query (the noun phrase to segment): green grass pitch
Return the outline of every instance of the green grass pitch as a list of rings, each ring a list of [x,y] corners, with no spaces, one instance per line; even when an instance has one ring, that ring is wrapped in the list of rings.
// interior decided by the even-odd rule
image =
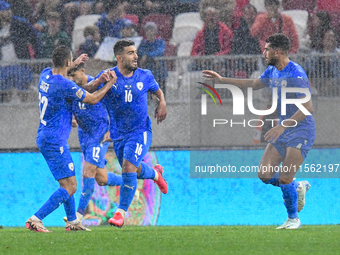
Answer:
[[[120,229],[108,226],[98,227],[92,227],[92,232],[66,232],[62,227],[53,227],[49,228],[54,233],[37,233],[23,228],[6,228],[0,229],[0,254],[127,254],[252,254],[340,254],[340,226],[336,225],[310,226],[305,225],[299,230],[276,230],[274,226],[197,226],[175,227],[134,227],[130,226]]]

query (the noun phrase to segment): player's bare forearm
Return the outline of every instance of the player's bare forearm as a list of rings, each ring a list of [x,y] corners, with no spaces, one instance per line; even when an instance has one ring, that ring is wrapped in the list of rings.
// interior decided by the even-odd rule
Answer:
[[[160,89],[159,89],[153,94],[156,95],[157,98],[159,102],[164,102],[165,104],[165,100],[163,91]]]
[[[100,84],[108,82],[113,76],[114,71],[107,70],[107,71],[101,74],[100,77],[82,86],[82,88],[91,93],[95,92],[98,87]]]
[[[157,118],[157,124],[161,123],[166,117],[167,113],[166,104],[164,97],[164,94],[161,89],[158,89],[154,94],[156,95],[159,101],[159,103],[156,109],[155,110],[155,118]]]
[[[287,127],[293,126],[300,122],[308,116],[306,115],[299,109],[298,111],[289,118],[289,120],[285,120],[284,122],[284,126],[289,126]],[[312,100],[310,100],[307,102],[302,104],[302,106],[306,108],[307,112],[308,111],[311,115],[313,111],[313,107]]]
[[[90,82],[82,86],[82,88],[91,93],[93,93],[95,90],[96,92],[96,90],[101,83],[99,79],[94,79],[96,80],[93,80]]]
[[[211,80],[215,83],[222,84],[229,84],[234,85],[242,89],[245,88],[251,87],[255,90],[265,87],[264,86],[260,79],[239,79],[223,77],[221,76],[217,73],[213,71],[209,70],[204,70],[203,72],[202,70],[203,76],[209,80]]]
[[[93,93],[86,93],[86,95],[83,101],[83,102],[88,104],[93,105],[99,102],[113,85],[117,80],[117,78],[114,72],[113,73],[113,78],[106,83],[102,88],[98,90]]]

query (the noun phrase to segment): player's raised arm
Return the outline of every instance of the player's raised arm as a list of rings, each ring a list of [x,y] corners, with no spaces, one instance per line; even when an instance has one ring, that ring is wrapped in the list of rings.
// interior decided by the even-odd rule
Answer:
[[[159,89],[153,94],[155,94],[159,101],[159,103],[156,109],[155,110],[155,118],[157,118],[157,124],[161,123],[166,117],[167,113],[166,104],[163,91],[160,89]]]
[[[203,72],[202,70],[203,76],[209,80],[211,80],[215,83],[224,84],[229,84],[234,85],[242,89],[244,88],[251,87],[255,90],[259,89],[264,87],[264,85],[259,78],[255,79],[242,79],[228,78],[220,76],[217,72],[209,70],[204,70]]]
[[[94,92],[95,93],[86,92],[86,95],[82,102],[93,105],[99,102],[104,96],[111,87],[116,83],[117,79],[117,77],[114,71],[112,71],[109,75],[113,77],[100,89]]]
[[[93,93],[97,89],[100,84],[108,82],[111,78],[115,76],[115,75],[114,71],[107,70],[107,71],[102,73],[97,79],[93,80],[90,82],[82,86],[82,88],[91,93]]]

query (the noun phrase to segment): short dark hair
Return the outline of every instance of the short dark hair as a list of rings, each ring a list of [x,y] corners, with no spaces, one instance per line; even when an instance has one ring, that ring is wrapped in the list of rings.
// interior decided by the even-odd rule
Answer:
[[[115,45],[114,44],[113,52],[114,50],[114,55],[117,56],[123,53],[124,52],[124,48],[126,47],[135,45],[134,41],[127,39],[122,39],[118,41],[117,41]]]
[[[82,70],[80,69],[85,68],[85,63],[80,63],[79,65],[69,70],[68,71],[68,75],[67,73],[68,76],[72,74],[77,71]]]
[[[104,0],[103,8],[106,13],[110,12],[111,8],[112,9],[118,8],[118,6],[123,3],[123,0],[106,0],[105,2]]]
[[[257,8],[253,5],[249,3],[249,5],[248,3],[245,7],[244,5],[243,11],[246,9],[251,9],[249,8],[253,9],[254,12],[257,13]]]
[[[99,28],[95,25],[88,25],[90,26],[86,26],[83,33],[84,37],[93,36],[94,36],[96,32],[99,32]]]
[[[67,60],[71,60],[71,51],[69,47],[62,45],[55,48],[52,53],[52,62],[54,67],[57,68],[61,68],[66,66],[66,64]]]
[[[290,47],[290,42],[289,38],[285,35],[281,33],[277,33],[268,37],[265,42],[270,44],[270,48],[271,47],[274,49],[280,49],[285,52],[287,53],[289,51]]]
[[[280,5],[280,1],[278,0],[265,0],[265,3],[264,1],[265,6],[270,6],[274,5],[279,6]]]

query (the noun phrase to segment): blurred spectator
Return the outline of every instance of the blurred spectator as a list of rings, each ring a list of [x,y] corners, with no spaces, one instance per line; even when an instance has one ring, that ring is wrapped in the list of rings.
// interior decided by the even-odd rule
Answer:
[[[84,31],[85,43],[82,44],[79,49],[78,54],[79,55],[83,54],[84,53],[88,55],[88,57],[93,58],[96,53],[99,47],[100,43],[100,35],[98,27],[94,25],[90,25],[90,26],[85,27]]]
[[[125,0],[126,4],[126,11],[130,14],[134,14],[138,16],[140,21],[141,20],[142,20],[144,16],[151,14],[169,14],[173,16],[175,16],[179,13],[181,9],[181,5],[179,1],[180,0],[171,0],[173,1],[165,0]]]
[[[340,0],[317,0],[317,8],[318,10],[322,10],[330,12],[332,11],[336,11],[340,13]]]
[[[136,30],[136,26],[132,21],[127,19],[128,20],[125,20],[121,28],[120,33],[120,37],[123,38],[135,37],[139,35],[138,34]]]
[[[243,16],[241,19],[241,23],[239,28],[235,31],[232,52],[234,54],[261,54],[261,50],[258,39],[252,36],[250,32],[250,29],[254,22],[257,15],[257,11],[255,7],[253,5],[249,4],[243,8]]]
[[[126,4],[120,0],[116,1],[111,0],[106,2],[105,3],[104,8],[105,12],[96,24],[100,31],[101,38],[101,42],[107,36],[113,37],[120,38],[120,31],[127,19],[123,17],[125,17],[125,10]]]
[[[330,17],[328,12],[324,11],[317,11],[313,18],[310,35],[311,37],[311,47],[313,50],[321,52],[323,48],[323,39],[325,35],[328,31],[332,30],[331,21]]]
[[[241,12],[237,11],[235,7],[236,3],[236,0],[201,0],[199,7],[200,15],[202,20],[204,21],[205,19],[205,11],[207,7],[212,7],[219,11],[218,12],[219,21],[223,23],[229,27],[232,31],[234,31],[238,28],[240,24],[240,20]]]
[[[253,5],[249,4],[243,8],[243,16],[241,19],[241,24],[239,28],[235,31],[233,45],[232,50],[232,54],[240,55],[251,54],[261,54],[261,50],[259,42],[257,38],[251,36],[250,29],[254,22],[257,15],[257,10]],[[238,73],[243,72],[245,77],[249,77],[253,71],[257,70],[257,59],[247,58],[241,58],[236,60],[235,61],[235,66]]]
[[[320,49],[313,52],[329,54],[325,56],[315,56],[314,54],[310,54],[306,61],[306,68],[308,75],[314,82],[315,87],[316,87],[322,96],[339,95],[340,89],[339,83],[340,75],[340,50],[337,44],[336,36],[333,30],[328,30],[321,39],[322,45]]]
[[[155,61],[154,58],[156,57],[160,57],[164,56],[165,48],[165,43],[163,39],[156,37],[157,33],[157,25],[153,22],[147,22],[145,26],[145,34],[146,38],[142,41],[138,49],[139,65],[141,68],[145,68],[151,70],[153,75],[160,86],[160,87],[166,97],[166,79],[168,75],[167,70],[165,65],[165,61]]]
[[[208,7],[205,11],[204,16],[204,25],[202,29],[198,32],[194,41],[191,53],[192,56],[203,55],[225,55],[229,53],[231,49],[233,37],[233,33],[224,23],[220,22],[218,17],[218,13],[216,9],[212,7]]]
[[[11,9],[13,13],[14,16],[16,16],[24,18],[28,21],[31,22],[33,21],[33,10],[32,6],[29,1],[30,0],[7,0],[7,2],[11,5]]]
[[[33,58],[39,54],[39,40],[37,35],[31,24],[24,19],[19,17],[13,16],[10,4],[4,1],[0,1],[0,59],[2,63],[0,70],[0,90],[8,90],[12,88],[16,88],[20,90],[26,90],[32,80],[32,75],[31,68],[25,64],[19,65],[15,63],[20,59],[29,59]]]
[[[265,0],[265,7],[267,12],[258,14],[252,27],[251,28],[251,35],[258,38],[260,43],[261,49],[263,52],[265,44],[265,40],[271,35],[275,33],[282,33],[286,35],[290,39],[291,43],[290,53],[296,53],[299,47],[299,39],[297,31],[294,23],[291,17],[287,15],[279,13],[280,0]]]
[[[63,45],[70,47],[71,47],[71,41],[70,37],[65,33],[67,32],[62,31],[60,27],[61,25],[61,21],[60,14],[56,12],[52,12],[47,15],[47,32],[41,34],[40,37],[41,42],[42,46],[42,53],[41,57],[44,58],[51,58],[53,50],[58,46]]]
[[[65,24],[64,16],[65,18],[63,2],[60,1],[62,0],[40,0],[37,4],[33,19],[34,19],[34,23],[33,27],[40,33],[45,32],[47,25],[46,21],[48,13],[53,12],[58,12],[61,16],[63,18],[62,23]]]

